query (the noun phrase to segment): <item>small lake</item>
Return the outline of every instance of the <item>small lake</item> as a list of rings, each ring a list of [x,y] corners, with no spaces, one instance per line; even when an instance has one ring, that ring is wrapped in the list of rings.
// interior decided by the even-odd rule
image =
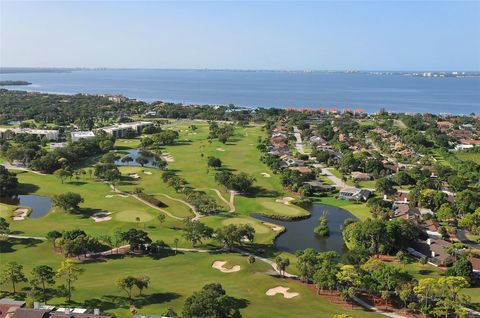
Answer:
[[[292,253],[305,248],[312,248],[317,251],[321,252],[333,250],[342,255],[346,250],[342,235],[342,229],[344,221],[348,218],[357,219],[353,214],[341,208],[320,204],[313,204],[310,210],[311,216],[306,219],[295,221],[284,221],[273,219],[257,214],[252,214],[253,217],[262,221],[269,222],[283,226],[287,230],[275,239],[274,244],[278,249]],[[313,232],[315,227],[319,225],[319,218],[325,213],[327,216],[330,233],[329,237],[319,237]]]
[[[141,156],[140,152],[142,152],[138,149],[133,149],[128,151],[128,154],[122,155],[119,159],[115,161],[115,164],[119,166],[130,166],[141,167],[141,165],[134,160]],[[148,163],[143,165],[145,166],[143,167],[156,168],[156,167],[153,163],[155,160],[155,158],[150,156],[146,156],[147,160],[148,158]],[[122,162],[121,159],[125,157],[129,156],[134,159],[133,160],[132,162]]]
[[[50,210],[52,206],[51,199],[45,196],[31,195],[15,195],[17,196],[4,197],[0,197],[0,202],[11,205],[15,205],[24,206],[28,207],[32,209],[32,211],[29,216],[31,218],[39,218],[45,216]]]

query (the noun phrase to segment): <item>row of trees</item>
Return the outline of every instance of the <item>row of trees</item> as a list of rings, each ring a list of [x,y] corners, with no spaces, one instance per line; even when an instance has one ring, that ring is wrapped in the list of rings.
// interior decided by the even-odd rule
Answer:
[[[376,298],[382,298],[387,304],[396,299],[402,302],[404,307],[413,310],[418,310],[426,314],[431,313],[439,316],[454,313],[458,316],[463,316],[465,312],[464,306],[468,304],[468,297],[461,294],[461,290],[469,286],[468,281],[462,276],[450,276],[438,278],[428,278],[417,281],[407,272],[395,266],[387,264],[380,260],[373,258],[359,264],[352,264],[340,263],[338,256],[334,251],[317,253],[312,249],[306,249],[297,252],[297,269],[301,278],[305,281],[314,282],[319,293],[325,290],[340,290],[343,299],[352,299],[358,293],[363,290],[373,297],[375,306]]]
[[[78,276],[84,272],[72,259],[66,259],[61,263],[59,268],[56,271],[48,265],[39,265],[33,268],[29,277],[26,276],[23,270],[23,265],[13,261],[3,265],[0,274],[0,281],[5,284],[10,284],[14,295],[17,291],[18,285],[21,283],[27,282],[30,287],[30,293],[32,298],[46,302],[51,295],[55,294],[59,294],[66,297],[67,302],[70,303],[73,289],[74,282],[80,277]],[[56,279],[60,279],[64,281],[65,284],[59,285],[57,292],[48,287],[56,284]]]
[[[235,174],[226,170],[218,172],[215,176],[215,181],[221,185],[228,189],[234,190],[243,193],[247,193],[251,191],[253,185],[256,180],[253,176],[246,174],[248,173],[242,172]]]
[[[225,249],[229,250],[236,246],[241,246],[244,241],[252,243],[255,235],[255,230],[250,224],[238,224],[240,225],[231,224],[219,228],[215,231],[201,222],[196,220],[186,219],[184,222],[184,237],[187,241],[191,242],[193,246],[200,243],[201,244],[204,239],[216,238],[215,239],[223,244]]]

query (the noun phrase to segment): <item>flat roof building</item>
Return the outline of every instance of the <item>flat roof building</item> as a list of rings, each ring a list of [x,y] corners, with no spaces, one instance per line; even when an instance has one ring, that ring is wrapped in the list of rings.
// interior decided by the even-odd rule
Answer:
[[[138,122],[124,123],[116,125],[109,126],[101,128],[100,129],[111,135],[116,138],[120,138],[125,136],[125,135],[128,130],[133,130],[136,134],[140,134],[143,128],[154,125],[153,124],[153,122],[148,122],[140,121]]]
[[[75,142],[81,139],[85,139],[94,138],[95,136],[94,132],[92,131],[73,131],[75,132],[71,132],[71,141],[74,142]]]
[[[38,129],[26,128],[0,128],[0,138],[6,139],[10,139],[13,136],[17,134],[26,134],[33,135],[40,139],[45,138],[49,140],[58,140],[59,136],[59,131],[57,130]]]

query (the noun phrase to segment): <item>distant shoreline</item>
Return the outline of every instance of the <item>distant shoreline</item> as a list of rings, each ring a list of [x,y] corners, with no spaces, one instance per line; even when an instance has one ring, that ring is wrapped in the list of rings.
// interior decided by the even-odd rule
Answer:
[[[149,70],[154,71],[158,70],[165,71],[190,71],[201,72],[205,71],[210,72],[256,72],[260,73],[264,72],[281,73],[323,73],[356,74],[366,74],[376,76],[396,75],[405,76],[427,77],[446,78],[459,77],[463,78],[467,77],[471,77],[475,78],[480,77],[480,71],[458,71],[452,70],[448,71],[442,70],[405,70],[401,71],[383,70],[311,70],[307,69],[303,70],[286,70],[264,69],[221,69],[199,68],[116,68],[100,67],[96,68],[80,67],[74,68],[52,67],[0,67],[0,74],[33,73],[68,73],[76,71],[122,71]]]
[[[9,80],[3,80],[5,81],[0,81],[0,86],[20,86],[31,85],[32,83],[27,81]]]

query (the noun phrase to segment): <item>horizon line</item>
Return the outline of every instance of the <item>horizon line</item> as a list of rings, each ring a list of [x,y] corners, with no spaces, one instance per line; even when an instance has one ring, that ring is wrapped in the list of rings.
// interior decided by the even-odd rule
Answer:
[[[451,69],[448,70],[444,69],[406,69],[402,70],[384,69],[284,69],[240,68],[206,68],[208,67],[200,68],[183,68],[153,67],[89,67],[79,66],[75,67],[67,66],[0,66],[0,70],[3,69],[43,69],[76,70],[150,70],[195,71],[236,71],[253,72],[257,71],[270,72],[344,72],[348,73],[363,72],[435,72],[480,72],[480,70]]]

